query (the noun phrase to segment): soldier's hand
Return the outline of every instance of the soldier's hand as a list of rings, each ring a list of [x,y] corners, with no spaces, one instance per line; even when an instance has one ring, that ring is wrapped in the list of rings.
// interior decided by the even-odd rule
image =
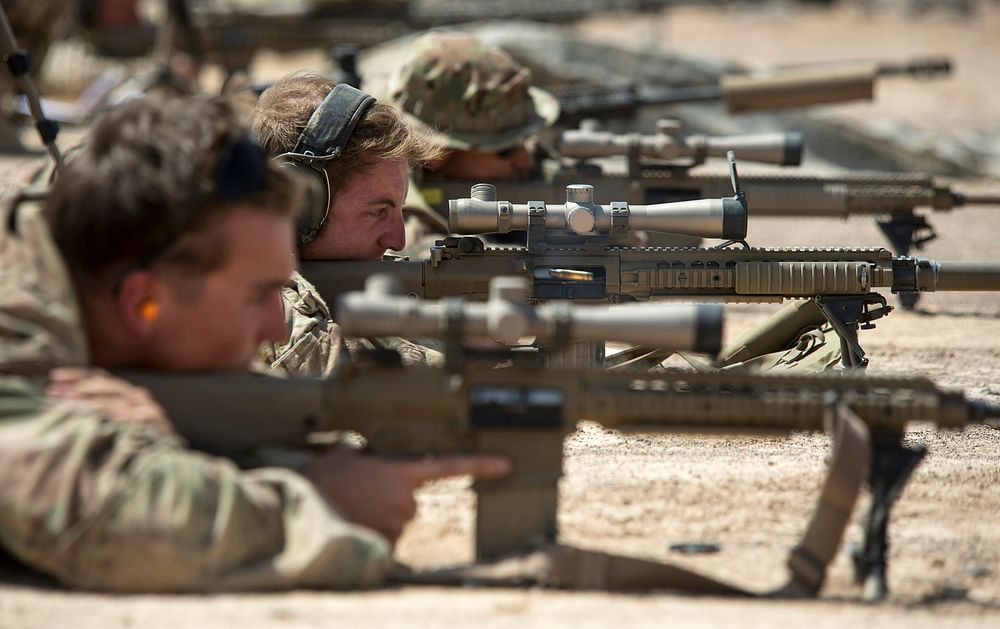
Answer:
[[[450,456],[418,461],[396,459],[367,455],[350,448],[336,448],[303,470],[304,475],[312,481],[323,495],[334,504],[347,519],[380,532],[394,543],[401,534],[406,523],[414,516],[416,509],[414,491],[425,482],[445,477],[469,475],[483,479],[499,478],[509,473],[511,464],[502,457],[484,455]]]
[[[146,424],[166,433],[175,433],[173,427],[162,408],[146,389],[135,386],[100,369],[68,368],[58,368],[51,371],[46,392],[49,397],[88,406],[105,418],[116,422]]]

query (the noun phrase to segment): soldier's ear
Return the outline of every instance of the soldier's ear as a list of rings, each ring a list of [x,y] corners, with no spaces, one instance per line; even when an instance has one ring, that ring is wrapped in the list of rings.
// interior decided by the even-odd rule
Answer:
[[[154,273],[142,269],[129,272],[121,281],[115,296],[117,309],[120,317],[133,335],[142,338],[148,336],[156,325],[160,318],[162,288]]]

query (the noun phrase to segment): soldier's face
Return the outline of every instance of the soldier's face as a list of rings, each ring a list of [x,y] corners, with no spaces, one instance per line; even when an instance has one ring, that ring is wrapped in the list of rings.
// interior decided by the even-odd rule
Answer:
[[[404,223],[402,209],[408,188],[407,163],[403,160],[383,160],[349,178],[341,190],[335,191],[327,219],[314,239],[300,249],[300,258],[305,259],[328,260],[380,260],[387,250],[401,250],[405,245]]]
[[[534,167],[534,150],[531,144],[527,143],[506,151],[496,152],[473,150],[456,151],[448,155],[445,162],[435,171],[441,176],[453,179],[481,182],[490,182],[511,180]]]
[[[218,231],[219,242],[226,243],[229,254],[225,264],[185,286],[180,280],[162,279],[157,300],[160,306],[159,316],[144,339],[147,366],[167,371],[246,371],[262,342],[283,342],[287,337],[280,294],[281,287],[287,283],[294,270],[294,229],[290,220],[261,212],[236,208],[213,229]]]

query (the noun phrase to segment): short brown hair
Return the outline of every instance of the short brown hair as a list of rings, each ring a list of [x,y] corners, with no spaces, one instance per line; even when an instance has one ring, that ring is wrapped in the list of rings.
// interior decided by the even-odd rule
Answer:
[[[440,156],[440,149],[431,143],[425,134],[415,131],[396,109],[387,104],[375,103],[358,122],[341,156],[326,162],[326,171],[334,194],[353,175],[382,160],[405,160],[410,168],[421,167]],[[315,72],[300,70],[278,80],[262,94],[251,118],[251,124],[265,150],[273,156],[292,151],[312,115],[336,83]]]
[[[102,116],[94,125],[84,144],[60,171],[47,200],[47,215],[53,236],[78,288],[99,288],[115,284],[128,270],[157,263],[190,275],[204,274],[222,265],[228,257],[227,244],[200,237],[236,206],[293,218],[300,202],[300,183],[289,173],[266,158],[256,141],[240,121],[232,106],[222,98],[165,96],[136,99]]]

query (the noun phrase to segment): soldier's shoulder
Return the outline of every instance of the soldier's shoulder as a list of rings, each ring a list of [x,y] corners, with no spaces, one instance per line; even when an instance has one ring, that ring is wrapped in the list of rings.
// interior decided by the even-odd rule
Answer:
[[[331,318],[331,312],[329,307],[313,284],[303,277],[300,273],[295,272],[289,282],[282,290],[282,297],[289,311],[303,317],[310,317]]]
[[[20,196],[15,202],[0,208],[0,327],[0,371],[38,378],[57,366],[86,364],[88,359],[86,339],[83,330],[82,319],[67,270],[48,231],[41,202]]]

